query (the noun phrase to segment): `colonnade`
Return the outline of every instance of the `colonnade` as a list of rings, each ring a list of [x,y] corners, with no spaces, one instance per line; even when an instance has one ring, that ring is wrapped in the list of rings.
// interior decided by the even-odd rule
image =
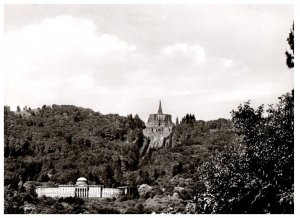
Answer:
[[[75,197],[79,197],[88,198],[88,188],[84,187],[86,188],[75,188]]]

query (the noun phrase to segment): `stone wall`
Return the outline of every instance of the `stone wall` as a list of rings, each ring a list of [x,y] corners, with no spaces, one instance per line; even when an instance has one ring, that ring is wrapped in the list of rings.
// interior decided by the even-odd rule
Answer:
[[[147,125],[150,126],[152,125],[157,126],[171,126],[173,125],[172,120],[172,116],[168,114],[150,114],[148,120]]]
[[[147,128],[143,130],[143,133],[146,138],[149,139],[148,144],[145,144],[142,149],[145,149],[146,146],[148,151],[151,148],[157,148],[169,146],[171,145],[171,137],[170,137],[172,132],[173,126],[167,127],[152,127],[147,126]]]

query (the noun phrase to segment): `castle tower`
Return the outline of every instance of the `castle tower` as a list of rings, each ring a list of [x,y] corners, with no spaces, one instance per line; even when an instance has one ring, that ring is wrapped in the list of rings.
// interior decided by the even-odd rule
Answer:
[[[146,126],[150,128],[154,131],[158,130],[162,131],[164,127],[169,128],[169,129],[175,125],[172,122],[172,116],[169,114],[164,114],[162,110],[161,101],[159,101],[159,108],[157,113],[155,114],[150,114]]]
[[[146,122],[146,127],[143,131],[144,136],[148,137],[151,141],[149,147],[159,147],[164,146],[165,142],[165,139],[171,134],[172,130],[175,125],[172,121],[172,116],[169,114],[164,114],[162,110],[161,101],[159,101],[159,105],[158,112],[155,114],[150,114],[149,116],[147,124]]]

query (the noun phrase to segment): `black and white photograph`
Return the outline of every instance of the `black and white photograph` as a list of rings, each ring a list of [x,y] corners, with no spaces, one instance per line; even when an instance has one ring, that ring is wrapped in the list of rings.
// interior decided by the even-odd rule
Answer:
[[[204,214],[294,214],[294,4],[252,3],[181,3],[124,4],[120,3],[19,3],[11,4],[7,1],[3,5],[3,53],[2,82],[3,100],[2,181],[4,214]]]

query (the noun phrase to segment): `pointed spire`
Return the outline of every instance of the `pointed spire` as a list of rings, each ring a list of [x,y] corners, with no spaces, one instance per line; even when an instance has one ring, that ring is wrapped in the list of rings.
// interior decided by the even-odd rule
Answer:
[[[163,114],[161,105],[161,101],[160,99],[159,104],[158,114]]]
[[[178,116],[176,119],[176,126],[179,125]]]

